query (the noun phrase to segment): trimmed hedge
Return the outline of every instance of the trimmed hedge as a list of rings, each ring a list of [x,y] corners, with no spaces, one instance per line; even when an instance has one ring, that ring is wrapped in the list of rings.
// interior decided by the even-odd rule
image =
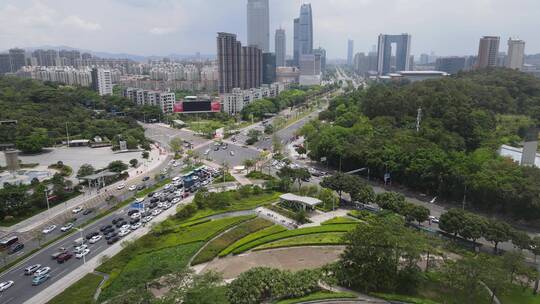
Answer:
[[[282,232],[288,230],[282,226],[278,225],[274,225],[256,232],[246,236],[238,240],[230,245],[218,254],[220,258],[221,257],[231,254],[235,249],[248,243],[270,235]]]

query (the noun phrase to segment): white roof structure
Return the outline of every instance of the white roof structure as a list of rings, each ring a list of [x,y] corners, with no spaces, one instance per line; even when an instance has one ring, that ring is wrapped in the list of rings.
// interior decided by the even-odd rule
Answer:
[[[322,201],[318,199],[311,197],[303,196],[299,196],[291,193],[287,193],[280,196],[280,199],[287,201],[290,201],[313,207],[317,205],[322,203]]]

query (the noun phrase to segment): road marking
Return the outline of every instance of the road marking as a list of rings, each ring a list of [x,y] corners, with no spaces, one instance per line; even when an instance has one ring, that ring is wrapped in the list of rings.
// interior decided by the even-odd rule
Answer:
[[[15,299],[15,297],[12,297],[10,298],[4,302],[4,304],[9,302]]]
[[[54,276],[50,276],[53,277],[57,277],[61,275],[67,271],[69,270],[67,268],[65,269],[59,273]]]

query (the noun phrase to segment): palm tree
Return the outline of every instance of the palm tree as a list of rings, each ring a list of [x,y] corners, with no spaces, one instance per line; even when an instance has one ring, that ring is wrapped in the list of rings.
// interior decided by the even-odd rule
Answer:
[[[252,159],[246,159],[243,161],[243,165],[246,167],[248,174],[250,171],[251,170],[248,170],[256,165],[256,161]]]

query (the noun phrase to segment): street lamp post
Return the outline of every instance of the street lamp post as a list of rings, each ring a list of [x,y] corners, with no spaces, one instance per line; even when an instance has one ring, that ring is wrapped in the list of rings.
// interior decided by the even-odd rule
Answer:
[[[51,217],[50,211],[50,207],[48,195],[48,189],[45,189],[44,192],[45,192],[45,196],[47,205],[47,213],[48,211],[49,221]]]

